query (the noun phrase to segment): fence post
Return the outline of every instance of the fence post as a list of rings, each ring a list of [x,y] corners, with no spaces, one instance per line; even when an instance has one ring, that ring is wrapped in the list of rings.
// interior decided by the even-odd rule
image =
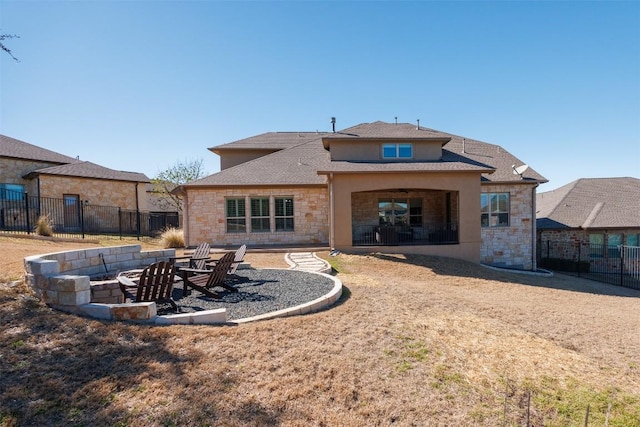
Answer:
[[[122,240],[122,208],[120,207],[118,207],[118,233],[121,240]]]
[[[31,230],[29,206],[29,201],[28,192],[25,192],[24,195],[25,204],[26,216],[27,233],[31,235]]]
[[[85,239],[85,232],[84,213],[84,202],[82,201],[80,201],[80,223],[82,239]]]
[[[140,223],[141,219],[140,212],[137,208],[136,210],[136,228],[137,240],[140,240],[141,229],[141,225]]]
[[[620,286],[624,286],[624,253],[625,253],[623,244],[619,246],[620,256]]]
[[[581,275],[580,269],[581,257],[581,252],[582,242],[580,241],[577,242],[578,246],[578,258],[577,267],[578,277],[582,276]]]

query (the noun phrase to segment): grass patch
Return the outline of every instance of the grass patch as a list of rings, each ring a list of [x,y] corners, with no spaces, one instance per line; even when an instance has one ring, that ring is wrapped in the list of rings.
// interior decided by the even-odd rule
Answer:
[[[591,409],[589,426],[640,426],[640,346],[637,340],[638,318],[627,314],[640,312],[640,294],[615,295],[618,287],[603,288],[602,295],[592,291],[595,284],[577,278],[520,276],[498,273],[462,261],[417,256],[341,254],[331,258],[348,295],[334,308],[308,315],[226,327],[183,325],[164,327],[94,320],[54,311],[33,297],[27,286],[0,284],[0,371],[0,425],[110,425],[114,426],[173,425],[319,425],[352,427],[370,425],[524,426],[528,409],[533,425],[558,426],[583,425],[587,404]],[[92,246],[30,239],[18,242],[0,238],[5,254],[4,273],[23,276],[23,256]],[[285,267],[282,254],[259,254],[247,254],[253,267]],[[576,291],[588,286],[589,292]]]

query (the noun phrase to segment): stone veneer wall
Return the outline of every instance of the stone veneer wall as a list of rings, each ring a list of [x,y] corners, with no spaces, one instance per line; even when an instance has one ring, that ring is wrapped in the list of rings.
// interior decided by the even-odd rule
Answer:
[[[20,184],[25,186],[25,191],[32,195],[36,196],[38,191],[37,184],[37,180],[27,180],[22,177],[32,171],[53,166],[60,165],[57,163],[53,163],[38,161],[33,161],[13,159],[0,158],[0,183]]]
[[[500,267],[517,268],[527,270],[532,270],[536,268],[533,251],[533,246],[535,237],[532,233],[532,227],[535,227],[532,202],[532,185],[483,185],[481,189],[482,193],[510,193],[510,227],[481,227],[482,242],[481,247],[481,262],[487,264]]]
[[[206,189],[190,189],[187,198],[187,209],[185,213],[189,217],[188,228],[185,223],[185,236],[187,240],[187,245],[194,246],[204,241],[209,242],[215,246],[238,246],[242,244],[256,245],[301,244],[327,244],[329,239],[329,204],[327,188],[322,187],[312,188],[277,188],[265,189],[259,188],[225,189],[218,190]],[[294,203],[294,231],[233,233],[226,233],[226,207],[225,198],[246,197],[246,223],[250,226],[250,205],[249,198],[254,197],[271,197],[270,212],[272,219],[274,214],[273,197],[293,197]],[[272,230],[274,225],[272,220]]]
[[[38,297],[46,303],[63,311],[76,312],[80,311],[79,306],[91,303],[113,304],[122,302],[122,297],[117,283],[109,285],[103,284],[93,289],[90,282],[90,276],[145,267],[149,264],[175,256],[175,249],[170,249],[147,251],[141,251],[141,245],[128,245],[124,246],[93,248],[94,249],[75,250],[32,256],[24,258],[26,277],[26,282]]]
[[[138,183],[137,188],[138,206],[136,206],[136,183],[134,182],[104,180],[70,177],[46,175],[40,175],[40,197],[62,198],[64,194],[78,195],[82,201],[88,200],[90,204],[104,206],[117,206],[123,209],[137,210],[136,208],[142,211],[147,210],[146,183]]]

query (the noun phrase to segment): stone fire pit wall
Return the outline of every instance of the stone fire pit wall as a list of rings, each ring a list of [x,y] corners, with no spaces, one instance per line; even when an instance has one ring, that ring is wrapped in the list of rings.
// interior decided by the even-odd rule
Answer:
[[[146,251],[141,251],[141,245],[126,245],[114,247],[105,247],[59,252],[33,256],[25,258],[26,283],[32,288],[37,296],[47,304],[64,311],[73,312],[80,312],[79,307],[91,303],[113,304],[122,302],[122,296],[116,281],[98,283],[94,286],[90,282],[91,277],[128,270],[143,268],[155,262],[175,257],[175,249],[169,249]]]

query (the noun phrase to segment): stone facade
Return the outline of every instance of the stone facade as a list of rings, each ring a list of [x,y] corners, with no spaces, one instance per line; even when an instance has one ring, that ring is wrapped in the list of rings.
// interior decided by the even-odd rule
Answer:
[[[32,195],[38,195],[37,180],[27,180],[23,178],[23,176],[35,170],[59,165],[56,163],[52,163],[26,160],[14,159],[0,158],[0,183],[17,184],[24,185],[25,191]]]
[[[501,227],[481,227],[482,242],[481,247],[481,262],[493,266],[513,268],[528,270],[535,270],[535,215],[533,214],[535,195],[533,191],[533,185],[482,185],[482,193],[509,193],[510,206],[509,219],[509,226]]]
[[[323,187],[310,187],[306,188],[258,188],[226,189],[217,191],[194,189],[189,191],[184,213],[190,219],[184,230],[187,246],[196,246],[205,240],[215,246],[238,246],[249,242],[253,245],[264,245],[327,244],[329,237],[329,221],[328,213],[329,203],[327,189]],[[252,197],[270,197],[271,232],[251,232],[250,228],[251,220],[250,201]],[[247,232],[227,232],[226,217],[226,198],[245,198]],[[294,231],[275,231],[274,202],[275,197],[292,197],[294,205]]]
[[[123,209],[147,211],[147,204],[146,185],[142,183],[129,182],[123,181],[112,181],[72,177],[45,175],[40,175],[40,197],[62,198],[64,194],[77,195],[81,201],[89,201],[89,205],[112,206],[117,206]]]

